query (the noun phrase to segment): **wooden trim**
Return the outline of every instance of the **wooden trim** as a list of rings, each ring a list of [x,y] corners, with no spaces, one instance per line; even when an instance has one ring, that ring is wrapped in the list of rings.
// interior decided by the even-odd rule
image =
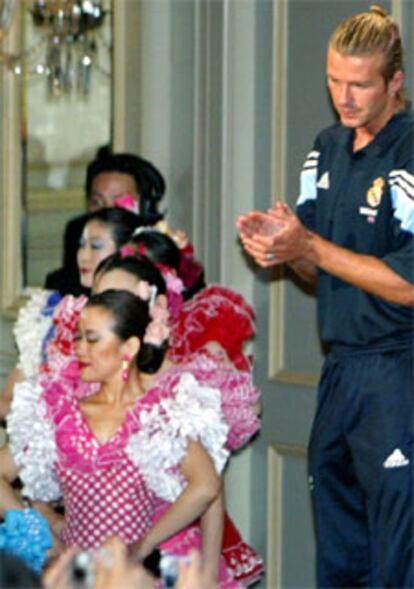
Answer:
[[[85,201],[84,191],[83,187],[74,187],[72,188],[62,188],[56,189],[48,188],[30,189],[28,193],[28,205],[27,210],[28,212],[37,211],[60,211],[64,210],[77,212],[84,209]]]
[[[193,162],[193,216],[192,221],[194,246],[199,255],[203,256],[204,250],[204,240],[205,228],[203,206],[204,200],[203,196],[205,189],[204,185],[205,181],[205,158],[204,147],[202,141],[206,134],[205,121],[203,115],[205,108],[205,102],[209,96],[205,90],[205,83],[208,73],[206,66],[206,48],[205,29],[203,26],[206,20],[206,12],[208,5],[204,3],[200,2],[195,4],[194,13],[195,44],[194,51],[194,107]]]
[[[288,34],[288,0],[280,0],[274,4],[273,21],[273,59],[272,100],[274,107],[273,113],[271,157],[273,162],[271,183],[272,189],[272,193],[270,205],[277,199],[280,200],[285,200],[286,178],[286,148],[287,130],[286,126],[287,116],[287,70],[288,58],[287,54]]]
[[[390,13],[392,17],[396,22],[400,28],[401,30],[402,26],[403,20],[403,15],[404,9],[402,0],[391,0],[391,8]]]
[[[115,152],[125,151],[126,147],[126,93],[127,83],[126,60],[126,49],[127,37],[125,24],[126,16],[126,4],[127,0],[112,0],[112,16],[113,37],[112,76],[112,114],[113,118],[112,137],[112,144]]]
[[[272,172],[271,182],[272,192],[271,201],[269,205],[277,199],[284,199],[286,180],[286,138],[287,132],[286,128],[287,112],[287,78],[286,74],[287,54],[288,5],[286,0],[281,0],[273,5],[273,63],[272,96],[273,111],[272,122],[272,143],[271,150]],[[270,323],[269,336],[269,378],[277,378],[283,370],[285,362],[283,334],[284,330],[284,290],[282,282],[282,270],[277,270],[276,280],[270,287],[269,310]]]
[[[20,237],[21,233],[20,224],[22,212],[21,196],[22,192],[21,144],[20,140],[21,120],[21,114],[20,103],[21,99],[20,82],[4,65],[0,70],[1,82],[1,138],[1,162],[0,174],[1,192],[0,196],[1,210],[1,234],[0,271],[0,299],[1,311],[11,317],[18,306],[22,283],[21,244]],[[17,51],[20,44],[20,13],[21,5],[15,13],[13,25],[4,42],[3,48],[6,53],[13,53]]]
[[[286,457],[292,457],[306,459],[307,451],[305,446],[275,443],[269,446],[267,459],[268,465],[267,508],[267,517],[268,521],[267,534],[267,589],[278,589],[282,587],[282,548],[283,514],[283,463]]]
[[[271,192],[271,200],[269,207],[277,200],[285,200],[287,188],[286,174],[287,166],[287,135],[288,105],[287,101],[288,91],[288,45],[289,23],[289,0],[280,0],[274,3],[273,30],[273,62],[272,99],[273,108],[271,158],[272,163]],[[319,373],[315,374],[306,373],[299,370],[292,370],[286,366],[285,334],[288,327],[286,323],[286,282],[283,278],[283,266],[274,270],[275,279],[270,288],[269,307],[269,315],[270,321],[269,338],[268,373],[269,378],[285,383],[315,387],[319,379]]]

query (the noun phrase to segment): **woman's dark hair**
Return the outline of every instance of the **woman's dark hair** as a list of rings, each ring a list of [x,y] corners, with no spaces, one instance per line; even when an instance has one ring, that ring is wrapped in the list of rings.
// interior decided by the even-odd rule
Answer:
[[[137,280],[143,280],[149,283],[149,285],[154,285],[157,289],[157,294],[166,294],[166,284],[159,269],[155,267],[153,263],[147,258],[140,256],[131,256],[123,257],[121,253],[117,252],[107,258],[101,261],[95,272],[95,276],[101,276],[115,270],[121,270],[128,273],[137,278]]]
[[[148,302],[144,301],[137,296],[128,291],[122,290],[106,290],[104,292],[91,296],[85,307],[100,307],[110,312],[113,318],[113,326],[112,330],[123,342],[129,338],[135,336],[139,338],[141,342],[141,346],[136,359],[136,364],[140,371],[147,373],[155,373],[161,365],[168,347],[168,339],[159,347],[152,344],[146,343],[143,340],[148,325],[152,320],[150,315]]]
[[[181,254],[180,250],[174,241],[170,237],[165,234],[155,230],[146,230],[141,231],[130,240],[137,245],[141,245],[142,251],[138,250],[143,255],[147,257],[156,264],[162,264],[174,269],[178,273],[179,273],[181,261]]]
[[[40,589],[42,588],[40,577],[25,564],[21,559],[2,550],[0,550],[0,589]]]
[[[129,241],[135,229],[143,225],[144,221],[143,217],[125,209],[114,207],[98,210],[88,215],[85,225],[92,221],[96,221],[110,226],[112,236],[117,248],[121,247]]]
[[[112,154],[105,150],[102,154],[89,164],[87,168],[85,189],[88,200],[91,193],[93,180],[101,173],[105,173],[116,172],[129,175],[134,178],[138,192],[140,196],[140,211],[147,223],[155,223],[163,218],[163,214],[157,210],[158,204],[164,196],[166,188],[165,180],[160,172],[151,162],[133,154],[127,153],[120,153]]]

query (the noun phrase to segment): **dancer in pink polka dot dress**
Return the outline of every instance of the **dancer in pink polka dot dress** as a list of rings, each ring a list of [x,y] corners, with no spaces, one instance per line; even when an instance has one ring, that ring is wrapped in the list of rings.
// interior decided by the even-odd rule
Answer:
[[[208,370],[203,360],[175,366],[163,361],[167,332],[161,307],[153,306],[150,317],[147,304],[127,291],[107,291],[91,298],[82,311],[76,345],[82,380],[100,383],[99,390],[84,398],[74,395],[68,378],[50,382],[47,387],[24,384],[15,399],[9,421],[10,446],[1,452],[0,481],[1,491],[0,514],[11,508],[22,509],[22,505],[12,493],[7,481],[19,474],[24,484],[24,493],[35,500],[51,501],[63,495],[65,506],[64,521],[51,520],[52,528],[65,544],[76,544],[85,548],[96,548],[110,536],[120,536],[130,547],[132,554],[140,559],[199,517],[207,517],[220,495],[220,474],[229,455],[226,446],[229,430],[222,411],[220,390],[212,385],[214,371]],[[212,583],[217,572],[221,588],[234,588],[238,586],[222,558],[219,564],[211,563]],[[154,511],[162,503],[162,509],[153,525]]]

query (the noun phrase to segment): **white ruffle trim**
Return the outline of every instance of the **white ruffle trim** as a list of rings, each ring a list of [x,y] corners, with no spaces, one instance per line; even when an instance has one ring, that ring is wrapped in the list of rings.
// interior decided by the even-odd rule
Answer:
[[[183,373],[174,390],[174,396],[162,400],[147,411],[141,410],[140,417],[142,427],[139,432],[130,436],[126,449],[130,458],[139,468],[150,488],[162,499],[172,502],[178,497],[187,484],[179,469],[179,463],[185,456],[188,438],[200,441],[212,459],[218,473],[222,473],[229,454],[225,447],[229,428],[221,411],[221,395],[218,389],[201,385],[191,373]]]
[[[20,310],[13,331],[18,349],[19,353],[18,367],[22,370],[26,378],[37,376],[41,360],[42,344],[45,337],[52,324],[52,317],[41,315],[52,292],[53,291],[41,289],[30,289],[30,297],[26,304]]]
[[[42,396],[42,387],[34,381],[25,381],[15,385],[11,410],[7,417],[7,429],[9,436],[9,446],[15,462],[20,469],[19,475],[23,483],[22,493],[32,500],[50,501],[58,499],[62,495],[56,472],[57,454],[53,423],[48,419],[46,404]]]

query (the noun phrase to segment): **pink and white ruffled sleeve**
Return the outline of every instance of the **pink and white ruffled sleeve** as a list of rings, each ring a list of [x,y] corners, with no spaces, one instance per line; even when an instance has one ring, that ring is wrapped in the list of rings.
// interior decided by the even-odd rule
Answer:
[[[62,495],[56,472],[57,454],[53,424],[48,416],[46,403],[43,397],[43,387],[32,379],[15,385],[14,396],[10,412],[7,417],[7,430],[9,437],[9,447],[16,465],[20,468],[19,476],[23,483],[22,493],[33,500],[46,501],[52,501],[57,499]]]
[[[56,307],[53,317],[53,322],[55,327],[53,335],[47,344],[46,351],[47,358],[42,370],[59,378],[60,374],[65,370],[76,357],[75,350],[75,336],[80,314],[87,301],[87,297],[83,295],[76,297],[72,295],[66,295]]]
[[[260,429],[261,421],[256,412],[256,406],[258,406],[260,398],[260,391],[253,383],[251,373],[237,370],[230,366],[221,364],[215,370],[211,372],[207,381],[210,385],[218,388],[221,393],[221,408],[225,419],[229,427],[229,431],[227,441],[227,448],[232,451],[242,448]]]
[[[186,455],[188,440],[199,440],[213,460],[216,470],[220,474],[224,469],[229,453],[225,446],[228,433],[228,426],[225,421],[221,409],[221,397],[220,390],[200,384],[193,374],[186,372],[180,376],[171,396],[163,397],[140,412],[139,416],[141,424],[139,431],[130,436],[126,450],[132,461],[138,466],[151,490],[159,497],[170,502],[174,501],[186,487],[186,482],[179,468],[179,464]]]
[[[195,374],[200,383],[207,387],[219,389],[221,397],[221,409],[225,420],[229,427],[227,442],[227,448],[232,451],[238,450],[243,446],[259,431],[261,424],[257,411],[261,393],[259,389],[254,385],[251,372],[238,370],[230,364],[220,362],[204,353],[194,355],[186,365],[191,372]]]
[[[37,376],[42,358],[42,346],[45,337],[52,325],[52,317],[44,315],[42,312],[46,305],[52,291],[41,289],[32,289],[29,300],[20,310],[17,319],[13,328],[15,339],[19,354],[18,363],[18,368],[22,371],[26,378]]]

